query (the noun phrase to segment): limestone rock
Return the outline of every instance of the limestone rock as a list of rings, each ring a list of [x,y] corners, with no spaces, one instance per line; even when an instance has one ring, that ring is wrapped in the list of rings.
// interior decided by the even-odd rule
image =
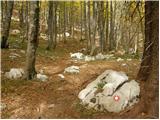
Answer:
[[[21,78],[23,76],[24,72],[24,70],[20,68],[11,68],[10,71],[5,73],[5,76],[10,79],[14,79]]]
[[[104,110],[104,109],[110,112],[119,112],[130,106],[131,106],[138,102],[138,97],[140,93],[140,89],[139,85],[135,80],[129,81],[128,80],[128,76],[123,72],[119,72],[111,70],[105,70],[101,75],[97,77],[97,79],[87,85],[86,88],[81,91],[80,92],[78,96],[81,100],[83,105],[85,105],[88,109],[93,108],[97,110]]]
[[[48,78],[46,75],[38,74],[37,75],[37,79],[41,80],[42,81],[46,81]]]
[[[66,68],[65,67],[64,73],[76,73],[76,74],[80,72],[78,71],[80,71],[78,66],[71,66]]]

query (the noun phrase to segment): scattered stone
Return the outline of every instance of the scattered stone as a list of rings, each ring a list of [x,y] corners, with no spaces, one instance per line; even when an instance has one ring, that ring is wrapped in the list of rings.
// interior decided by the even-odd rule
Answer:
[[[10,34],[15,35],[20,34],[20,30],[16,29],[15,29],[13,30],[12,30]]]
[[[16,56],[10,55],[9,58],[13,59],[18,58]]]
[[[11,17],[11,20],[19,22],[19,18]]]
[[[46,34],[41,33],[40,36],[42,39],[47,40],[48,40],[48,38]]]
[[[85,59],[83,59],[87,62],[96,60],[95,59],[95,57],[93,56],[85,56]]]
[[[10,53],[11,56],[20,57],[21,57],[19,54],[15,53]]]
[[[65,32],[65,36],[68,37],[71,35],[67,32]]]
[[[51,104],[49,105],[48,106],[49,110],[50,109],[55,107],[55,104]]]
[[[0,105],[0,110],[4,110],[7,106],[6,104],[1,102]]]
[[[5,78],[6,77],[10,79],[14,79],[21,78],[23,76],[24,72],[24,70],[20,68],[12,68],[11,67],[10,72],[6,72],[5,74]]]
[[[104,60],[105,58],[105,56],[101,53],[98,54],[94,57],[98,60]]]
[[[109,60],[107,59],[113,59],[114,57],[115,59],[114,54],[108,54],[103,56],[105,56],[105,59]]]
[[[127,61],[132,61],[132,59],[127,59]]]
[[[80,52],[76,53],[72,53],[74,54],[70,53],[71,58],[75,58],[81,60],[85,57],[84,56],[83,53],[78,53]]]
[[[76,73],[76,74],[80,72],[79,67],[77,66],[71,66],[66,68],[65,67],[64,73],[67,73],[65,72],[70,73]]]
[[[63,37],[63,35],[61,34],[57,34],[57,37]]]
[[[128,78],[124,72],[119,72],[111,70],[107,70],[104,72],[99,76],[98,76],[96,80],[90,83],[86,86],[86,88],[81,91],[80,92],[78,96],[81,100],[83,105],[85,105],[88,109],[93,108],[97,110],[104,110],[104,109],[110,112],[119,112],[130,106],[131,106],[138,102],[139,92],[140,94],[140,88],[138,83],[134,80],[128,81]]]
[[[124,59],[120,58],[119,59],[118,57],[117,62],[124,61]]]
[[[21,53],[25,54],[25,51],[24,50],[20,50]]]
[[[122,63],[121,66],[127,66],[127,64],[126,63]]]
[[[65,78],[63,74],[58,74],[58,76],[62,79],[64,79]]]
[[[46,75],[38,74],[37,75],[37,79],[41,80],[42,81],[46,81],[48,78]]]

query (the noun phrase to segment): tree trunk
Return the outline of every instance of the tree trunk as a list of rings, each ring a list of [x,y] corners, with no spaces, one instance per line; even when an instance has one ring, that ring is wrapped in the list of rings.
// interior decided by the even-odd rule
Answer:
[[[63,5],[64,9],[64,29],[63,33],[64,37],[63,36],[64,42],[65,44],[66,42],[66,33],[65,35],[66,29],[66,3],[64,1],[64,7]]]
[[[106,1],[106,17],[105,24],[106,22],[105,27],[106,28],[105,35],[105,42],[106,40],[105,49],[106,47],[108,52],[108,32],[109,24],[109,20],[107,19],[109,19],[108,15],[109,17],[108,12],[108,1]]]
[[[158,118],[159,110],[158,112],[158,108],[159,96],[158,98],[159,92],[159,67],[158,69],[159,63],[159,45],[159,21],[159,5],[158,1],[148,1],[146,2],[145,3],[145,40],[143,57],[141,65],[137,78],[139,81],[140,79],[143,84],[144,82],[144,87],[141,91],[142,96],[142,100],[141,100],[144,105],[142,109],[150,115],[155,118]]]
[[[100,40],[99,44],[100,42],[100,48],[102,53],[104,51],[104,47],[105,43],[104,38],[104,2],[102,1],[100,1],[99,6],[99,27],[100,33],[99,31],[100,35]]]
[[[48,45],[46,49],[49,50],[53,47],[53,43],[54,31],[53,32],[54,24],[53,26],[54,22],[53,24],[54,18],[53,14],[54,15],[53,5],[53,1],[49,1],[49,9],[48,22]]]
[[[82,36],[83,30],[82,32],[83,24],[83,20],[82,7],[82,1],[80,2],[81,8],[81,37],[80,41],[82,41]]]
[[[110,1],[110,29],[109,42],[109,49],[110,51],[113,50],[114,46],[113,45],[113,37],[114,39],[113,34],[113,28],[114,30],[113,25],[113,7],[112,2],[114,1]]]
[[[95,1],[93,1],[93,19],[91,19],[91,25],[92,23],[91,28],[91,32],[92,30],[91,35],[91,49],[90,54],[91,56],[94,55],[95,49],[96,48],[95,43],[95,39],[97,27],[97,2]]]
[[[85,35],[85,39],[87,39],[87,23],[86,16],[87,18],[86,13],[86,1],[84,1],[84,23]]]
[[[90,50],[91,38],[91,32],[90,25],[91,27],[90,22],[90,1],[88,1],[87,4],[87,19],[88,17],[87,25],[88,29],[87,34],[87,49]]]
[[[14,1],[7,1],[7,12],[5,14],[5,19],[2,24],[3,24],[1,42],[1,48],[3,49],[4,48],[8,48],[9,46],[8,41],[10,26],[12,14],[13,9]]]
[[[31,5],[30,3],[31,6],[30,7],[29,24],[30,22],[29,29],[29,34],[28,38],[29,38],[28,42],[27,51],[26,69],[25,74],[25,78],[28,80],[33,79],[36,73],[35,66],[36,56],[36,52],[38,45],[38,40],[39,24],[39,1],[30,1]]]

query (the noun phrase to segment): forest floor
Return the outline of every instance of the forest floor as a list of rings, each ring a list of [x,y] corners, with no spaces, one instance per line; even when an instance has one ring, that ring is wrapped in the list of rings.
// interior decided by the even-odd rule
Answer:
[[[8,71],[12,68],[24,68],[26,55],[22,50],[26,50],[26,45],[19,42],[21,41],[16,41],[16,37],[12,37],[11,44],[10,43],[11,48],[6,50],[1,50],[2,57],[1,60],[1,79],[2,103],[7,104],[6,108],[2,112],[2,118],[104,118],[136,118],[133,113],[137,111],[133,109],[119,113],[109,113],[106,111],[102,112],[98,112],[94,110],[88,110],[83,107],[80,103],[78,98],[78,94],[87,84],[96,79],[96,77],[104,71],[108,69],[112,69],[118,71],[124,71],[128,75],[130,80],[135,78],[137,74],[139,68],[140,62],[138,59],[133,59],[130,61],[125,60],[118,63],[115,58],[115,60],[105,60],[88,62],[82,61],[75,61],[70,58],[70,52],[75,53],[86,46],[78,41],[68,40],[66,44],[62,42],[58,43],[57,48],[53,51],[45,51],[47,41],[40,41],[38,51],[37,49],[36,69],[38,73],[42,68],[45,74],[50,78],[44,82],[36,80],[29,80],[29,81],[18,79],[14,80],[10,80],[4,77],[4,73]],[[64,69],[70,65],[75,65],[80,67],[80,74],[71,74],[63,73]],[[20,55],[19,57],[12,59],[8,57],[12,53],[16,53]],[[63,80],[57,75],[61,73],[65,75],[65,79]],[[126,62],[126,67],[121,65]],[[126,56],[122,56],[123,59]]]

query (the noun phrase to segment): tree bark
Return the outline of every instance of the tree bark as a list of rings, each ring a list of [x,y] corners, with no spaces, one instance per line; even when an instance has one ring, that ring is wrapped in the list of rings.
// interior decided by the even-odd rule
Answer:
[[[110,1],[110,29],[109,42],[109,49],[110,51],[114,49],[113,42],[113,37],[114,39],[113,34],[113,29],[114,31],[113,24],[113,7],[112,2],[114,1]]]
[[[90,50],[91,38],[91,32],[90,25],[91,27],[90,22],[90,1],[88,1],[87,4],[87,15],[88,19],[87,24],[88,29],[87,34],[87,49]]]
[[[10,47],[9,46],[8,41],[10,26],[12,14],[13,9],[14,1],[7,1],[7,10],[5,14],[5,19],[2,24],[3,24],[1,42],[1,47],[2,49]]]
[[[49,1],[49,9],[48,22],[48,44],[46,49],[49,50],[52,48],[53,44],[53,33],[54,35],[53,30],[53,26],[54,28],[53,23],[53,18],[54,20],[53,11],[54,13],[53,6],[53,1]]]
[[[85,39],[87,39],[87,23],[86,16],[87,18],[86,13],[86,1],[84,1],[84,23],[85,35]]]
[[[145,40],[143,57],[140,69],[138,74],[137,77],[138,80],[141,80],[141,83],[144,83],[144,87],[141,91],[142,97],[142,103],[144,103],[143,108],[142,106],[143,111],[156,118],[158,118],[159,112],[158,108],[159,104],[159,67],[158,69],[159,63],[159,53],[158,55],[159,47],[159,24],[159,5],[158,1],[148,1],[146,2],[145,3]]]
[[[64,9],[64,27],[63,25],[64,29],[63,34],[64,35],[63,40],[64,38],[64,43],[66,43],[66,33],[65,35],[66,29],[66,3],[64,1],[64,7],[63,5]]]
[[[27,54],[26,65],[25,74],[25,78],[28,80],[33,79],[36,74],[35,66],[36,56],[36,52],[38,45],[38,40],[39,24],[39,1],[30,1],[30,8],[29,23],[30,23],[29,28],[29,37],[28,35],[29,41],[28,39]]]
[[[108,12],[108,1],[106,1],[106,13],[105,24],[106,22],[105,27],[106,31],[104,32],[106,33],[105,36],[105,42],[106,40],[105,49],[106,47],[108,52],[108,34],[109,24],[109,20],[107,19],[109,19],[108,15],[109,17]]]

